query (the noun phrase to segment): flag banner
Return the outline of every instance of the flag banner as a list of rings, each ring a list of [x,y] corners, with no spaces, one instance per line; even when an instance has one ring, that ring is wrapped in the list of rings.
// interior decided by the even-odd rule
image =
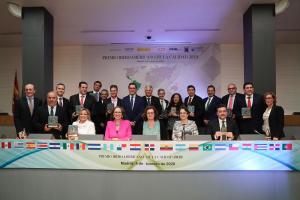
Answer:
[[[177,141],[113,141],[79,140],[75,141],[61,140],[30,140],[2,139],[0,142],[0,168],[17,168],[62,169],[111,170],[162,171],[189,171],[212,170],[269,170],[292,171],[300,171],[300,141],[296,140],[288,141]]]

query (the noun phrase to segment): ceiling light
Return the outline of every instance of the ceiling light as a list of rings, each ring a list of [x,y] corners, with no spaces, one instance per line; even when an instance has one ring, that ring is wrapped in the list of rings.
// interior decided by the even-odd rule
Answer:
[[[276,2],[275,5],[275,14],[277,15],[283,13],[289,6],[289,0],[280,0]]]
[[[7,2],[7,7],[10,14],[16,17],[21,18],[22,16],[22,7],[19,5],[13,2]]]

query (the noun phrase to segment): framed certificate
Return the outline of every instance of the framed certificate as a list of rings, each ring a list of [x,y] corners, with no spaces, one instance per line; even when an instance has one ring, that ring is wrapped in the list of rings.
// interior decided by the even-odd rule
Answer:
[[[59,124],[58,123],[58,117],[56,116],[48,116],[48,127],[51,128],[58,128]]]
[[[176,111],[176,107],[171,107],[170,113],[171,112],[172,113],[176,113],[177,109]]]
[[[108,113],[112,113],[112,112],[114,108],[114,104],[110,103],[109,102],[106,106],[106,109]]]
[[[245,107],[243,107],[241,113],[242,111],[242,117],[245,119],[250,119],[251,117],[251,108]]]
[[[70,136],[74,135],[78,135],[78,126],[76,125],[69,125],[68,128],[68,133],[67,131],[68,137],[70,134]]]
[[[75,112],[78,116],[80,113],[80,111],[82,107],[81,105],[76,105],[75,108]]]

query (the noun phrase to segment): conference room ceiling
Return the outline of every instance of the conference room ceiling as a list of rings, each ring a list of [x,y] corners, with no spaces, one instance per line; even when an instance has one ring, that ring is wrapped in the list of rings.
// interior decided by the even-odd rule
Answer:
[[[276,0],[152,0],[148,1],[144,0],[9,0],[25,7],[43,6],[54,16],[54,39],[56,45],[92,45],[128,43],[165,44],[224,43],[243,43],[243,14],[252,3],[274,3]],[[290,0],[290,5],[288,9],[280,15],[276,16],[276,43],[300,43],[300,0]],[[17,46],[21,45],[22,36],[21,33],[21,19],[13,16],[9,13],[6,4],[8,0],[0,0],[0,46]],[[151,39],[146,38],[151,35]]]

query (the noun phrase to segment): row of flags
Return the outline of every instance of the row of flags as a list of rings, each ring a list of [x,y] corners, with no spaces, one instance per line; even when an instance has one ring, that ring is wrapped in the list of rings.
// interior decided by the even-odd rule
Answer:
[[[76,142],[72,143],[52,142],[45,142],[41,141],[35,142],[20,142],[18,141],[14,142],[6,141],[2,141],[1,144],[1,149],[51,149],[74,150],[99,150],[122,151],[142,151],[140,150],[149,151],[212,151],[237,151],[242,150],[254,151],[267,150],[271,151],[288,150],[292,150],[293,148],[292,143],[228,143],[215,143],[193,144],[185,144],[181,143],[175,144],[156,144],[152,143],[146,144],[135,143],[127,144],[123,143],[117,144],[110,143],[112,144],[88,143],[82,143]]]

